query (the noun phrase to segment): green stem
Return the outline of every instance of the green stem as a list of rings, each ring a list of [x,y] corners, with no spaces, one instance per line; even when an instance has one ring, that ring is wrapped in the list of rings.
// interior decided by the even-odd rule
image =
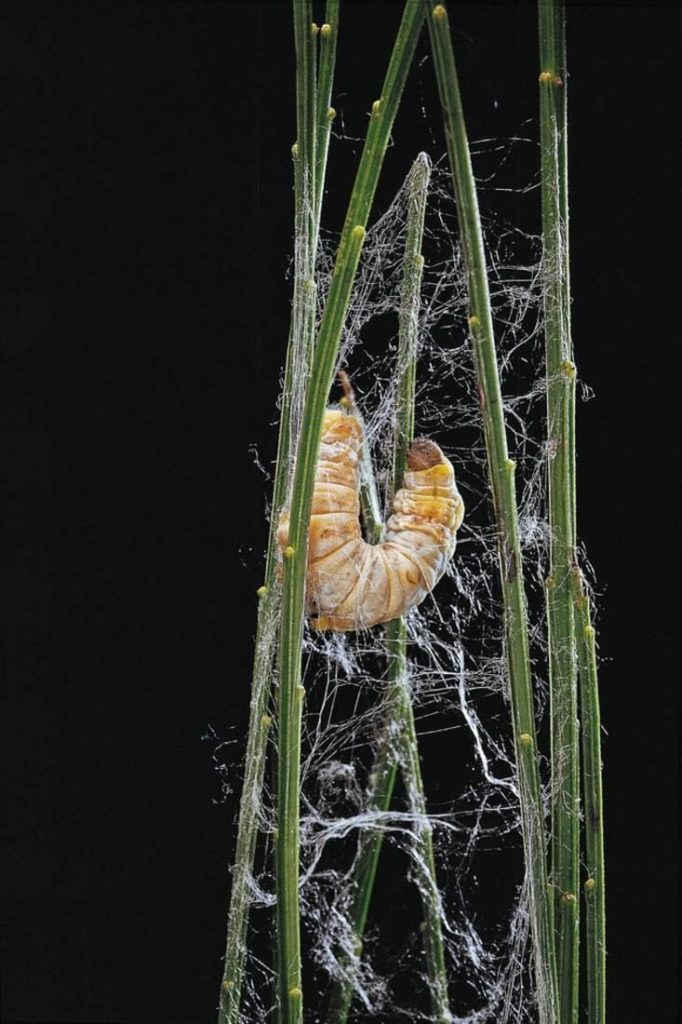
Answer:
[[[552,875],[560,1018],[561,1024],[576,1024],[578,1013],[579,955],[579,860],[580,846],[579,737],[577,715],[577,673],[572,571],[575,550],[574,393],[575,368],[572,362],[567,289],[568,258],[562,213],[568,202],[565,160],[561,160],[562,146],[561,127],[565,122],[563,91],[564,78],[561,18],[557,0],[539,0],[541,195],[542,199],[545,347],[546,354],[550,564],[547,593],[552,750]]]
[[[341,974],[332,992],[327,1018],[328,1024],[345,1024],[348,1018],[353,995],[355,978],[363,950],[363,939],[383,841],[383,826],[364,829],[360,835],[352,872],[353,897],[349,915],[352,930],[351,939],[351,948],[344,951],[340,963]],[[386,699],[387,707],[387,726],[383,731],[377,756],[369,780],[366,813],[377,817],[385,815],[389,809],[397,775],[399,755],[392,726],[396,709],[396,694],[390,690],[390,681]]]
[[[396,620],[387,625],[386,632],[389,657],[389,670],[395,719],[400,728],[401,750],[400,766],[406,790],[408,803],[413,819],[414,864],[422,906],[422,932],[429,983],[429,989],[434,1020],[441,1024],[451,1024],[452,1018],[449,1006],[447,976],[442,926],[443,914],[442,902],[437,882],[432,830],[428,816],[418,749],[418,742],[412,702],[406,653],[407,645],[407,634],[404,620]]]
[[[367,136],[350,201],[324,313],[314,353],[297,448],[290,507],[289,542],[284,559],[282,611],[279,648],[280,670],[278,740],[279,746],[276,869],[278,912],[280,1006],[283,1024],[299,1024],[302,1018],[299,900],[299,819],[301,684],[301,660],[309,522],[322,421],[334,373],[337,354],[374,194],[397,110],[424,16],[419,4],[407,2],[389,64],[380,99],[374,103]]]
[[[315,294],[315,260],[319,225],[317,221],[317,189],[322,185],[316,181],[317,157],[317,102],[316,57],[318,28],[313,23],[311,0],[292,0],[296,61],[296,103],[297,133],[294,151],[295,173],[295,265],[293,307],[293,333],[297,341],[297,352],[304,354],[297,366],[292,367],[292,380],[296,389],[294,412],[297,423],[303,402],[307,371],[313,356],[316,311]],[[298,886],[298,793],[291,811],[292,797],[287,758],[282,756],[282,730],[287,736],[287,743],[294,742],[287,754],[295,765],[300,763],[300,731],[302,704],[300,686],[288,695],[284,705],[281,690],[278,696],[279,751],[277,765],[277,814],[279,827],[275,837],[275,856],[278,866],[283,858],[285,881],[280,870],[276,872],[277,901],[278,1017],[280,1024],[302,1020],[302,992],[300,968],[300,942],[298,924],[280,913],[281,902],[293,883]],[[282,820],[287,821],[287,829],[281,829]]]
[[[392,495],[402,486],[407,463],[407,455],[414,436],[416,375],[421,289],[424,261],[422,254],[425,212],[432,164],[426,154],[420,154],[413,165],[408,185],[406,235],[403,263],[399,313],[398,372],[397,394],[394,418],[394,437],[392,479]]]
[[[388,662],[387,713],[377,756],[369,781],[367,807],[373,813],[384,814],[389,810],[399,763],[401,768],[414,821],[415,860],[423,909],[423,932],[432,1006],[436,1021],[450,1022],[442,926],[442,908],[436,877],[431,828],[427,814],[410,689],[406,652],[407,638],[404,619],[386,624]],[[392,494],[402,486],[408,450],[414,435],[415,384],[421,283],[423,266],[421,247],[430,172],[430,160],[423,154],[415,161],[409,178],[407,224],[399,314],[398,382],[394,429]],[[346,1024],[352,1002],[354,974],[362,952],[363,938],[383,840],[383,830],[375,827],[366,829],[361,833],[352,875],[353,902],[351,908],[352,947],[341,959],[341,976],[332,994],[328,1019],[330,1024]],[[371,517],[368,525],[363,508],[365,529],[373,543],[378,542]]]
[[[368,435],[362,414],[356,402],[355,395],[347,371],[340,370],[338,376],[344,391],[344,397],[340,399],[340,404],[349,409],[361,427],[360,466],[360,486],[359,490],[360,506],[360,514],[366,540],[371,544],[381,543],[384,537],[384,528],[382,508],[373,467]]]
[[[275,645],[273,641],[277,631],[281,596],[276,574],[278,544],[276,535],[279,515],[285,501],[289,482],[290,457],[291,412],[295,367],[302,357],[300,350],[301,335],[294,336],[292,315],[283,388],[270,526],[263,584],[258,591],[259,600],[251,688],[251,697],[246,756],[237,830],[237,839],[232,877],[224,968],[220,991],[218,1024],[238,1024],[239,1020],[246,954],[246,937],[251,896],[250,880],[253,869],[263,788],[267,746],[270,729],[269,705],[271,693]]]
[[[560,196],[559,202],[563,241],[561,252],[562,299],[564,327],[570,358],[573,350],[571,335],[570,284],[570,266],[568,180],[568,140],[567,107],[568,80],[566,57],[566,20],[564,7],[560,3],[557,19],[556,44],[556,58],[558,71],[562,84],[558,91],[556,109],[557,124],[559,136],[558,157],[559,190]],[[569,428],[571,515],[574,545],[577,539],[576,476],[575,463],[576,455],[575,432],[575,380],[570,398]]]
[[[294,32],[296,59],[296,98],[297,134],[294,150],[296,223],[295,228],[295,276],[293,310],[295,335],[302,335],[306,363],[310,362],[314,342],[315,320],[315,256],[318,232],[317,213],[317,193],[321,186],[316,177],[317,157],[316,51],[318,28],[312,24],[312,0],[293,0]],[[305,365],[297,369],[297,380],[305,379]]]
[[[235,859],[233,867],[223,976],[220,991],[219,1024],[238,1024],[239,1020],[246,953],[246,937],[251,896],[250,882],[254,862],[270,723],[269,709],[276,635],[280,608],[280,589],[276,576],[278,543],[276,535],[279,515],[285,501],[289,482],[291,411],[294,368],[301,356],[294,334],[290,329],[283,388],[270,526],[263,585],[258,591],[259,598],[251,690],[250,712],[243,784],[240,802]]]
[[[339,0],[327,0],[324,24],[320,27],[319,40],[319,66],[318,70],[316,119],[317,123],[316,156],[316,169],[315,174],[317,186],[316,197],[316,222],[319,228],[323,193],[323,183],[325,179],[327,159],[332,125],[336,113],[331,105],[332,87],[336,56],[339,16]]]
[[[484,249],[478,205],[447,14],[443,4],[432,8],[429,2],[429,27],[459,220],[467,276],[470,310],[469,323],[474,362],[480,395],[486,450],[497,528],[507,658],[517,770],[519,780],[521,818],[527,876],[530,887],[530,911],[540,1024],[552,1024],[556,1021],[557,991],[553,941],[547,887],[544,815],[536,749],[536,735],[528,641],[527,613],[523,580],[513,461],[509,459],[495,346]]]
[[[587,879],[584,886],[586,929],[586,950],[588,1013],[589,1024],[606,1024],[605,889],[600,708],[595,643],[595,631],[591,623],[590,603],[583,586],[581,575],[577,570],[574,574],[578,648],[583,768],[583,788]]]
[[[240,805],[235,861],[233,869],[224,970],[220,989],[219,1024],[238,1024],[246,954],[246,934],[251,891],[250,884],[258,832],[258,820],[261,803],[267,744],[271,721],[268,710],[272,664],[272,649],[279,608],[279,595],[272,579],[270,586],[262,586],[260,596],[252,684],[252,695],[244,777]]]
[[[354,400],[350,404],[353,414],[360,424],[362,431],[362,440],[360,454],[360,504],[361,516],[365,537],[370,544],[377,544],[382,542],[384,535],[384,527],[382,511],[377,484],[373,469],[370,450],[367,435],[363,418]]]
[[[292,314],[287,351],[269,536],[263,585],[259,590],[259,600],[245,769],[240,805],[229,912],[223,976],[220,991],[219,1024],[238,1024],[246,956],[246,936],[251,895],[250,882],[255,854],[270,722],[269,709],[275,647],[273,640],[277,628],[280,608],[280,589],[276,581],[277,545],[276,534],[279,516],[287,495],[290,473],[292,407],[300,405],[302,370],[309,356],[314,334],[314,256],[319,223],[310,221],[315,177],[311,170],[315,151],[315,70],[311,4],[304,2],[294,6],[296,54],[297,118],[297,142],[294,148],[296,263]],[[333,64],[328,78],[330,89]]]
[[[410,809],[414,817],[415,861],[423,912],[422,929],[433,1014],[439,1024],[446,1024],[452,1020],[449,1006],[442,924],[442,905],[437,883],[431,824],[428,819],[409,678],[405,618],[386,624],[390,699],[394,709],[392,716],[399,729],[402,750],[401,767]],[[392,495],[402,486],[407,463],[407,454],[414,435],[416,371],[421,286],[424,260],[421,252],[426,204],[430,174],[430,160],[422,153],[413,164],[409,185],[407,225],[399,319],[398,380],[393,452]]]

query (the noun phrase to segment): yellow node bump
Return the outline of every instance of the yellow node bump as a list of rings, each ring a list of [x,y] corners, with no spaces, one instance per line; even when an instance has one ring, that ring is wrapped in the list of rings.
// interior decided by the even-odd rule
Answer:
[[[539,82],[543,84],[548,84],[552,82],[554,77],[553,73],[549,71],[542,71],[539,76]]]
[[[223,987],[226,991],[231,992],[234,987],[234,982],[230,980],[225,980],[223,983]]]
[[[587,893],[592,893],[596,889],[597,883],[594,878],[590,878],[585,881],[584,888]]]
[[[562,371],[565,376],[571,379],[576,376],[576,366],[571,360],[567,360],[562,363]]]
[[[373,117],[377,117],[381,111],[382,99],[377,100],[372,103],[371,113]]]
[[[350,399],[346,396],[342,396],[339,400],[339,405],[344,408],[348,409],[352,408],[352,403]]]
[[[508,459],[506,461],[506,467],[511,473],[515,472],[516,466],[516,464],[514,460]]]
[[[299,1001],[302,996],[302,992],[300,988],[296,987],[292,987],[289,991],[289,998],[294,1001]]]
[[[272,723],[272,719],[270,715],[264,714],[261,718],[261,725],[265,728],[269,728]]]
[[[593,641],[595,637],[595,631],[594,626],[588,625],[584,627],[584,634],[587,641]]]
[[[480,320],[476,315],[472,315],[468,320],[469,327],[473,330],[479,329],[480,325]]]
[[[293,558],[295,554],[295,548],[292,546],[287,546],[283,551],[283,556],[288,560]]]
[[[331,37],[332,33],[332,27],[329,23],[324,23],[320,29],[320,34],[322,38],[327,39]]]
[[[352,235],[355,239],[359,240],[363,240],[365,236],[365,228],[361,225],[356,225],[352,231]]]
[[[575,894],[570,892],[565,892],[567,893],[562,893],[561,902],[565,905],[569,905],[574,904],[577,902]]]
[[[440,4],[433,8],[432,14],[434,19],[441,20],[445,18],[447,14],[445,7],[441,4]]]
[[[331,107],[329,107],[326,114],[327,120],[332,121],[334,120],[336,116],[336,112],[335,108]]]
[[[522,746],[526,747],[530,747],[532,744],[532,738],[530,734],[526,733],[522,733],[519,737],[519,741]]]
[[[311,28],[311,35],[313,36],[317,35],[320,31],[319,27],[316,23],[312,23]]]
[[[301,698],[304,698],[306,693],[305,688],[303,685],[299,685],[297,688],[298,693]]]
[[[291,153],[293,158],[296,159],[298,158],[298,145],[296,141],[292,146],[291,149]]]
[[[267,594],[268,590],[267,586],[263,585],[257,589],[256,593],[259,598],[261,598]]]

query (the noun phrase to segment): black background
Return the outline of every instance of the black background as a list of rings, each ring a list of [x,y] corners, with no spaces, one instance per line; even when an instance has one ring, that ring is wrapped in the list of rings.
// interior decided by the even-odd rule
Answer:
[[[239,779],[223,804],[210,731],[229,742],[226,758],[237,762],[247,714],[255,604],[266,534],[264,507],[268,488],[248,449],[256,442],[267,465],[275,453],[274,409],[288,319],[292,210],[290,148],[294,134],[292,30],[288,3],[120,2],[5,7],[2,73],[4,371],[3,450],[7,473],[9,549],[3,567],[6,597],[8,858],[2,955],[2,1021],[200,1024],[213,1019],[220,971]],[[672,8],[572,7],[569,18],[572,273],[575,341],[580,372],[598,396],[579,410],[579,520],[603,593],[600,615],[608,865],[610,1022],[672,1020],[675,984],[676,616],[678,333],[672,314],[680,288],[673,278],[675,93],[677,17]],[[469,134],[473,139],[537,133],[537,57],[533,6],[451,5]],[[334,102],[346,133],[360,138],[378,91],[400,11],[397,3],[345,3]],[[439,156],[444,147],[428,59],[411,76],[376,203],[383,210],[420,148]],[[332,147],[326,226],[339,228],[359,148],[347,142]],[[538,192],[508,198],[505,215],[537,231]],[[517,167],[522,185],[535,171]]]

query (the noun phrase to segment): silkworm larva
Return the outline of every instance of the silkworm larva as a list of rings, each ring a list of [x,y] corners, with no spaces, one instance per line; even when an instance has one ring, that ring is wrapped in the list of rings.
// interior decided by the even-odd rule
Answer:
[[[307,609],[317,615],[311,625],[319,630],[352,631],[362,629],[400,617],[420,603],[442,577],[455,550],[456,534],[464,515],[463,502],[455,484],[453,467],[435,442],[421,438],[411,443],[403,485],[393,500],[384,543],[369,545],[361,536],[359,496],[359,455],[363,432],[358,420],[342,411],[329,409],[325,414],[312,503],[307,572]],[[288,543],[288,513],[285,509],[280,518],[278,540],[283,549]]]

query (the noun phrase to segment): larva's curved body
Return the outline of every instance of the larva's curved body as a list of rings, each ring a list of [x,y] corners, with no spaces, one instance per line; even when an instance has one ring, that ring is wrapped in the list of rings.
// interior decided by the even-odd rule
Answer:
[[[358,420],[340,410],[326,410],[311,511],[307,576],[307,601],[309,610],[316,613],[315,629],[345,631],[364,629],[399,617],[421,602],[442,576],[455,550],[456,532],[462,522],[464,506],[455,484],[453,467],[435,443],[421,439],[414,442],[410,450],[403,487],[395,494],[384,543],[369,545],[361,536],[359,495],[362,430]],[[277,537],[284,548],[288,541],[288,513],[282,513]]]

